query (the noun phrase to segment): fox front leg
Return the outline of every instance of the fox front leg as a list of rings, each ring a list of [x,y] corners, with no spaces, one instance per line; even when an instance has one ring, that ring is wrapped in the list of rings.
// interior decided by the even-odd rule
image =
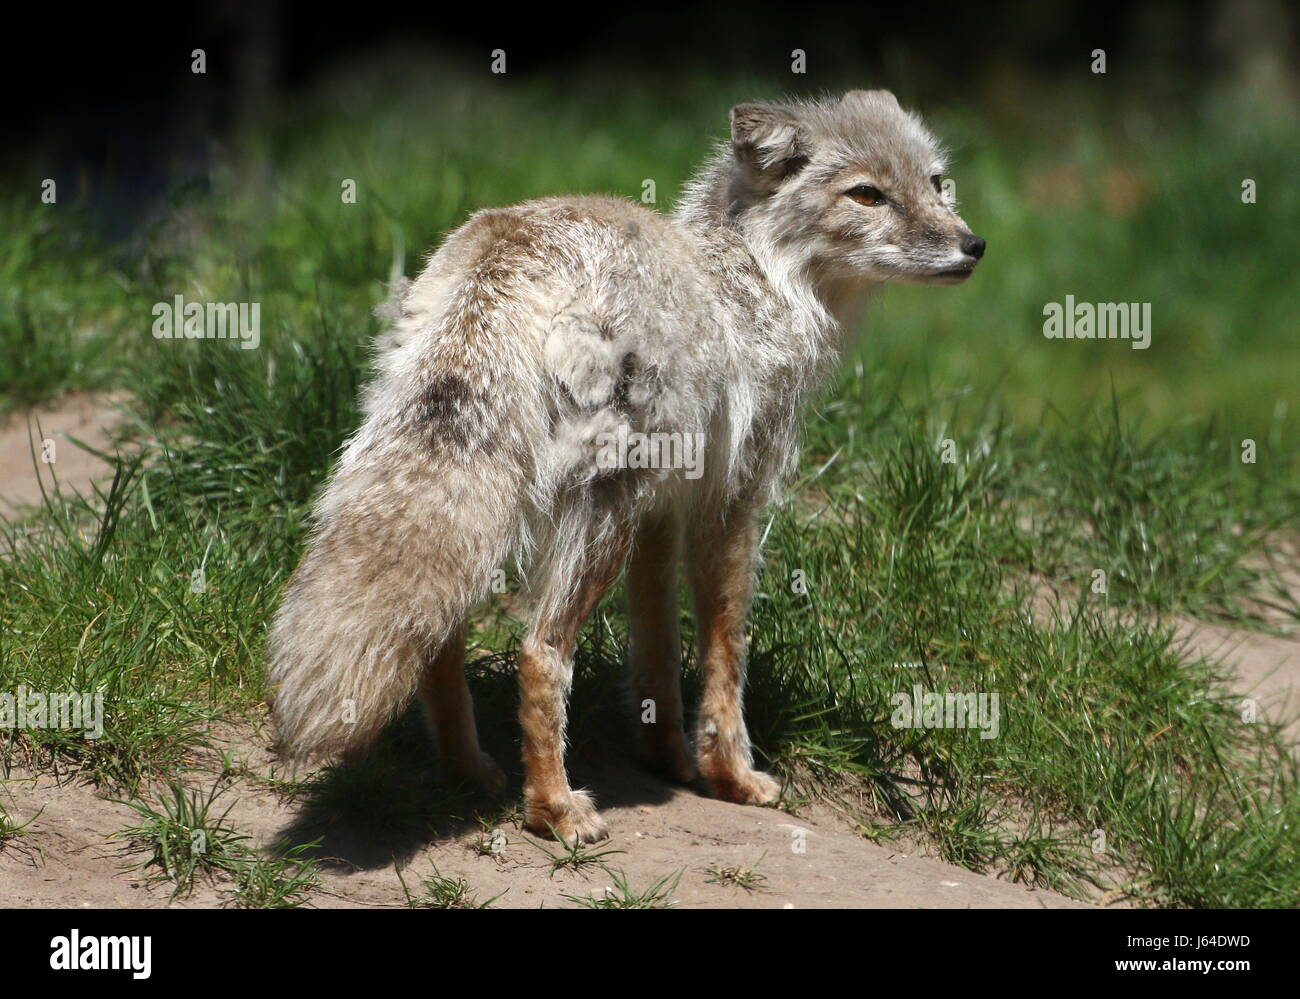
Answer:
[[[696,729],[696,753],[699,769],[715,797],[739,804],[764,804],[778,799],[781,785],[769,775],[753,768],[751,746],[744,721],[742,703],[746,669],[744,627],[751,594],[757,538],[754,510],[735,508],[701,522],[693,533],[690,558],[701,671],[704,685]]]

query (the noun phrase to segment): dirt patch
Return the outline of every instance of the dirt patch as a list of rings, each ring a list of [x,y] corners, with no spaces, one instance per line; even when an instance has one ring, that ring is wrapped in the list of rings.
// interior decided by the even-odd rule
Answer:
[[[1244,697],[1256,702],[1259,715],[1283,725],[1285,735],[1293,741],[1300,741],[1300,635],[1275,635],[1214,625],[1190,619],[1177,619],[1174,632],[1186,642],[1189,650],[1208,658],[1220,660],[1231,667],[1240,677],[1238,688]]]
[[[111,475],[110,465],[71,442],[71,436],[100,451],[111,450],[111,428],[120,419],[117,408],[124,397],[120,395],[80,393],[19,413],[12,413],[0,421],[0,517],[12,518],[21,515],[24,508],[42,503],[42,486],[47,494],[58,490],[87,492],[92,484]]]
[[[816,810],[797,816],[775,809],[730,805],[671,787],[623,763],[575,769],[575,781],[594,789],[611,829],[611,840],[592,848],[615,850],[601,860],[638,892],[665,878],[677,881],[668,896],[681,908],[1091,908],[1052,891],[1031,889],[867,842],[831,811]],[[429,837],[419,791],[404,798],[402,809],[416,820],[412,827],[342,808],[325,815],[317,805],[285,799],[256,779],[270,772],[276,758],[253,736],[241,736],[232,752],[247,772],[221,800],[217,814],[233,803],[227,822],[266,848],[283,839],[322,835],[321,887],[306,903],[318,907],[404,907],[406,896],[394,863],[400,864],[407,888],[418,895],[422,879],[434,873],[465,880],[480,902],[494,898],[496,908],[575,907],[572,897],[601,897],[612,884],[610,873],[597,867],[554,870],[545,849],[556,853],[560,845],[526,834],[510,819],[483,829],[468,807],[438,816],[439,833]],[[3,904],[16,907],[212,907],[230,903],[232,893],[221,884],[201,886],[188,896],[172,900],[168,884],[150,883],[129,867],[144,856],[110,834],[137,823],[138,817],[129,807],[102,799],[87,785],[15,773],[2,794],[12,819],[31,822],[27,835],[0,849]],[[753,890],[711,880],[710,869],[755,867],[761,879]],[[482,838],[496,847],[484,853],[475,848]]]

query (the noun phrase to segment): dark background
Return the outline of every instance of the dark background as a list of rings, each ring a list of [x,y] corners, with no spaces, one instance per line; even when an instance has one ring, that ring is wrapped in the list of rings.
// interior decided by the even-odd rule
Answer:
[[[1210,88],[1253,76],[1267,80],[1264,91],[1296,90],[1296,7],[1285,0],[1155,0],[934,4],[826,3],[614,4],[582,14],[540,5],[323,5],[291,0],[226,3],[34,6],[5,14],[6,56],[0,63],[7,101],[0,123],[0,168],[9,182],[23,188],[45,176],[76,177],[82,203],[100,234],[116,240],[132,229],[141,213],[180,187],[201,181],[219,143],[239,125],[279,113],[291,122],[297,99],[350,65],[401,58],[440,63],[487,79],[493,49],[508,52],[510,81],[543,78],[557,101],[595,87],[614,93],[652,95],[657,85],[681,76],[783,78],[804,91],[887,85],[910,101],[930,107],[965,103],[1003,108],[1049,106],[1086,76],[1093,49],[1105,49],[1111,79],[1152,109],[1187,110]],[[792,49],[806,51],[809,72],[800,78],[789,73]],[[207,74],[191,73],[191,51],[206,51]]]
[[[1178,100],[1212,77],[1232,72],[1259,42],[1295,52],[1295,5],[1267,0],[1148,0],[1136,3],[1107,2],[919,4],[835,3],[610,4],[583,16],[544,5],[490,4],[351,5],[340,7],[289,0],[252,3],[37,6],[5,15],[6,150],[66,141],[72,132],[85,155],[103,155],[123,145],[157,148],[196,126],[221,129],[233,118],[302,89],[340,63],[396,45],[426,47],[433,57],[486,60],[496,47],[509,52],[511,74],[560,74],[578,67],[656,74],[678,72],[771,72],[795,47],[807,50],[812,70],[840,74],[857,68],[904,69],[936,90],[974,89],[1007,68],[1046,77],[1104,47],[1111,63]],[[190,51],[199,46],[208,52],[207,78],[190,73]]]

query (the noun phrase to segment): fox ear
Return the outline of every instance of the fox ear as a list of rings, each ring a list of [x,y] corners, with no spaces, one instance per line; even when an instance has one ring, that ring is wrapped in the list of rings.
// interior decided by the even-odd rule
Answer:
[[[730,114],[733,151],[738,161],[762,173],[773,171],[784,176],[796,171],[806,161],[809,154],[808,141],[802,124],[793,110],[786,106],[750,103],[733,106]]]

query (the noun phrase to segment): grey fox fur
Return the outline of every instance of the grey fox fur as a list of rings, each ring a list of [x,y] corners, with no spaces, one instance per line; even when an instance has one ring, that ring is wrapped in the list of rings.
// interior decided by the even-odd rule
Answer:
[[[834,365],[872,290],[889,281],[954,284],[970,275],[985,247],[964,225],[941,182],[944,155],[924,125],[885,91],[853,91],[836,100],[739,105],[731,111],[731,135],[693,180],[672,217],[611,196],[550,198],[479,212],[448,237],[415,281],[402,289],[364,396],[364,422],[348,443],[315,508],[315,531],[270,629],[269,678],[278,733],[285,752],[306,757],[357,752],[419,693],[449,770],[499,788],[502,773],[479,748],[463,667],[465,620],[499,568],[514,559],[531,599],[530,625],[519,656],[526,826],[569,839],[597,840],[605,829],[588,794],[570,788],[564,764],[566,711],[574,648],[584,619],[627,565],[631,620],[629,659],[637,707],[652,701],[654,723],[642,725],[644,757],[675,780],[697,780],[724,800],[762,804],[778,797],[778,782],[754,769],[741,704],[745,670],[744,626],[757,550],[756,517],[796,460],[801,405]],[[598,450],[620,434],[703,435],[700,470],[600,462]],[[703,686],[693,742],[686,738],[680,692],[676,583],[680,560],[693,588]]]

